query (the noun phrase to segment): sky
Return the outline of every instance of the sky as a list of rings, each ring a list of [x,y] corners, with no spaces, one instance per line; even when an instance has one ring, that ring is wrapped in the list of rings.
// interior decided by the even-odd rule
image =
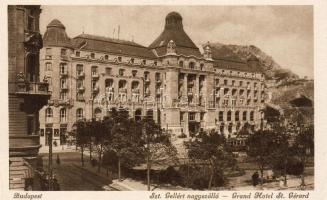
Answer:
[[[66,31],[69,37],[74,37],[83,32],[84,33],[116,38],[118,37],[117,30],[120,25],[120,39],[133,40],[138,43],[147,46],[153,42],[163,30],[166,16],[169,12],[174,11],[179,12],[183,18],[184,29],[193,41],[198,46],[208,41],[226,44],[249,45],[254,45],[258,47],[267,54],[271,56],[276,62],[284,68],[290,69],[301,77],[306,76],[313,78],[313,6],[42,6],[42,11],[40,21],[40,30],[43,35],[47,25],[51,20],[56,19],[60,20],[66,28]]]

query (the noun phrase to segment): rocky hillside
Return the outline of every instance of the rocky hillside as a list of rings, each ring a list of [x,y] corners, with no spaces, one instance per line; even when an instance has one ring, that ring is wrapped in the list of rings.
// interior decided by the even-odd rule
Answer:
[[[277,63],[274,61],[272,57],[268,55],[257,47],[253,45],[245,46],[247,45],[227,45],[219,43],[210,44],[215,48],[219,49],[223,49],[227,48],[231,50],[241,59],[245,61],[252,55],[256,56],[261,64],[265,73],[266,77],[266,79],[273,79],[277,81],[284,81],[290,79],[299,79],[298,75],[295,74],[289,70],[282,67]]]

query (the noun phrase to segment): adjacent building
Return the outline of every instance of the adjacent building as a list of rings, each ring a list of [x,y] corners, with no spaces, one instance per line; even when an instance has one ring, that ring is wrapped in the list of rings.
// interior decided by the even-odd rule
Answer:
[[[43,38],[44,46],[40,53],[40,74],[48,81],[52,96],[47,105],[41,109],[39,114],[41,135],[41,142],[46,149],[48,142],[49,134],[53,135],[54,149],[64,149],[67,142],[67,138],[77,120],[95,118],[100,119],[109,114],[112,108],[125,109],[137,120],[146,115],[151,117],[174,136],[190,137],[200,130],[216,130],[232,138],[246,122],[257,129],[260,125],[263,116],[260,109],[266,98],[263,74],[260,70],[258,59],[252,56],[246,61],[241,60],[231,50],[221,51],[216,49],[210,43],[204,44],[201,48],[197,47],[184,30],[181,15],[173,11],[166,16],[164,30],[148,48],[134,42],[87,34],[81,34],[71,39],[66,33],[66,28],[60,21],[55,19],[49,23]]]
[[[47,104],[50,94],[48,91],[48,84],[39,79],[39,51],[42,47],[42,37],[39,31],[39,18],[41,10],[39,6],[18,6],[8,6],[8,43],[9,51],[8,53],[9,59],[8,73],[9,97],[9,185],[10,189],[23,190],[27,190],[34,189],[34,174],[37,162],[38,152],[40,147],[39,134],[39,111],[43,106]]]

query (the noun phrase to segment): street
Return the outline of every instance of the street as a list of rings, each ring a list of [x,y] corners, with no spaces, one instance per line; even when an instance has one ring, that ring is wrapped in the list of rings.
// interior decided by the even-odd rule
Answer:
[[[60,161],[60,166],[56,162],[57,153],[54,154],[53,159],[53,172],[56,176],[60,185],[60,189],[63,191],[99,191],[104,190],[102,186],[108,186],[110,183],[110,179],[99,175],[81,167],[80,158],[80,154],[76,152],[64,153],[59,153]],[[43,161],[44,169],[47,170],[48,164],[48,154],[41,154],[43,157]],[[85,157],[85,162],[86,168],[89,163],[88,157]]]

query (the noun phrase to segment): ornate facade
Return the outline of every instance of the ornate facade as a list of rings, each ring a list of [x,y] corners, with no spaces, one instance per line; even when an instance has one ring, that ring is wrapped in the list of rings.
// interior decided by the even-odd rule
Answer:
[[[40,189],[35,186],[34,176],[40,144],[38,130],[39,132],[39,111],[47,102],[51,95],[48,91],[48,84],[39,80],[39,51],[42,46],[42,37],[39,31],[39,16],[41,11],[40,6],[8,6],[8,18],[9,64],[8,68],[9,102],[9,189],[21,190]]]
[[[202,46],[203,52],[198,48],[184,31],[180,14],[173,12],[167,15],[164,30],[159,36],[148,48],[134,42],[84,34],[71,38],[67,36],[64,25],[58,19],[50,22],[44,35],[44,47],[41,52],[40,57],[41,68],[39,73],[48,80],[52,96],[50,103],[40,111],[41,141],[46,147],[48,134],[53,134],[55,146],[61,150],[66,142],[67,133],[71,132],[73,124],[80,119],[102,118],[110,113],[111,108],[127,109],[132,117],[138,120],[141,116],[149,115],[165,129],[169,130],[172,135],[190,137],[201,129],[206,130],[216,130],[232,137],[246,122],[259,128],[262,118],[260,109],[264,102],[265,96],[264,76],[260,70],[258,59],[251,57],[246,61],[241,60],[232,52],[220,52],[208,43]]]

